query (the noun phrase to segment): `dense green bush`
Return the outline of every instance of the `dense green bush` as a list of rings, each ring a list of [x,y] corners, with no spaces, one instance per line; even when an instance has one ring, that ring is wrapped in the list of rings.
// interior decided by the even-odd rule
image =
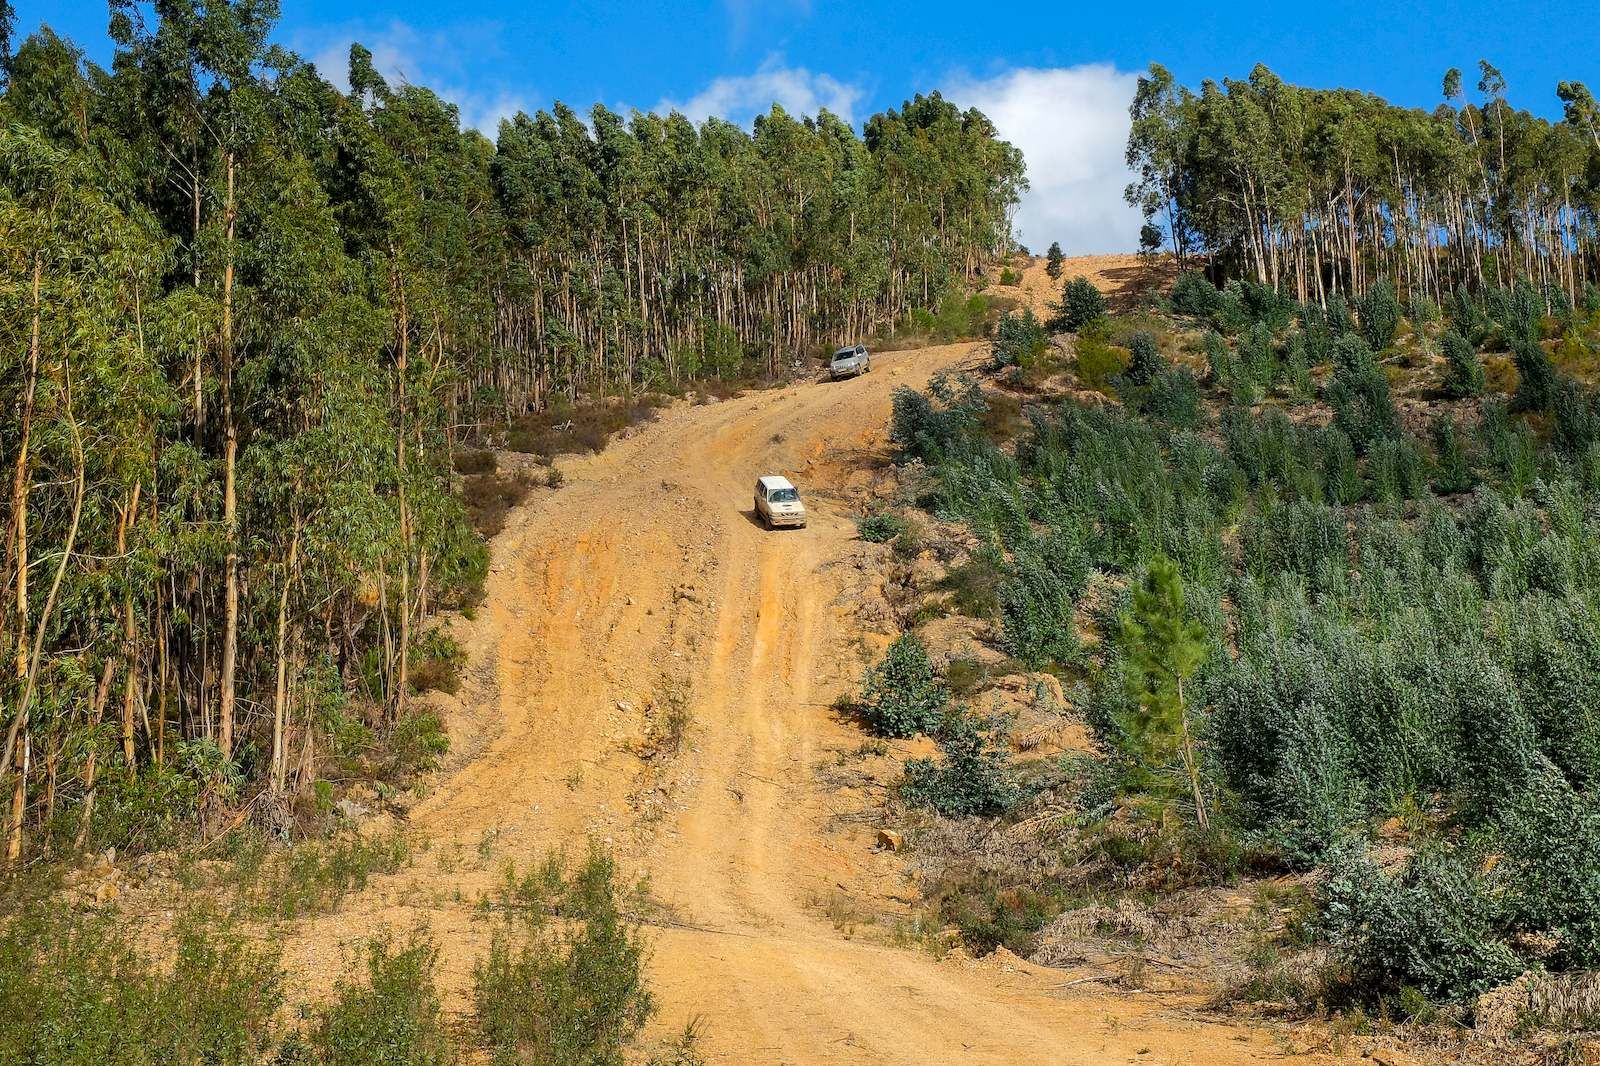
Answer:
[[[1002,316],[997,325],[995,339],[992,346],[992,357],[996,367],[1015,366],[1032,367],[1047,352],[1049,341],[1044,326],[1037,320],[1031,309],[1025,309],[1019,314],[1008,313]]]
[[[909,527],[903,517],[888,511],[874,511],[857,520],[857,534],[862,540],[879,544],[886,543],[906,532]]]
[[[435,982],[439,950],[420,929],[401,944],[385,933],[366,944],[364,981],[341,981],[332,1003],[318,1011],[300,1050],[280,1053],[279,1063],[302,1062],[319,1066],[443,1066],[456,1060],[454,1041],[447,1029]]]
[[[1517,410],[1543,412],[1550,409],[1556,397],[1558,389],[1558,375],[1548,354],[1536,339],[1519,336],[1513,342],[1512,354],[1518,374],[1518,383],[1514,403]]]
[[[1160,353],[1155,336],[1147,331],[1137,331],[1129,340],[1129,362],[1124,375],[1132,382],[1139,385],[1148,384],[1154,376],[1167,368],[1167,363]]]
[[[1084,276],[1075,276],[1063,286],[1061,300],[1055,307],[1055,315],[1050,324],[1052,328],[1068,332],[1078,332],[1085,326],[1106,313],[1107,304],[1103,294]]]
[[[914,634],[906,632],[891,643],[883,659],[867,671],[861,708],[863,718],[870,728],[879,735],[894,738],[910,737],[920,732],[933,732],[940,723],[949,694],[942,680],[934,669],[923,644]]]
[[[643,980],[644,945],[635,926],[623,911],[624,898],[612,859],[594,850],[572,871],[558,858],[520,881],[510,872],[499,899],[503,917],[495,926],[488,951],[475,967],[473,998],[478,1036],[496,1064],[537,1063],[552,1066],[621,1066],[625,1050],[653,1012],[653,1002]]]
[[[1446,362],[1442,388],[1446,395],[1455,398],[1464,398],[1478,395],[1483,391],[1485,383],[1484,370],[1474,345],[1458,331],[1450,330],[1443,335],[1441,343]]]
[[[1213,316],[1220,302],[1221,294],[1200,271],[1189,270],[1181,273],[1172,286],[1169,299],[1173,310],[1180,314],[1209,319]]]
[[[142,952],[131,929],[112,912],[84,915],[56,897],[29,904],[0,927],[0,1062],[100,1066],[171,1064],[175,1066],[249,1066],[262,1060],[276,1042],[276,1013],[283,1002],[283,979],[276,956],[226,924],[197,916],[180,920],[170,941],[177,955],[170,969],[159,966]]]
[[[933,809],[946,817],[984,816],[993,817],[1009,812],[1024,796],[1007,746],[994,734],[994,723],[982,721],[964,708],[955,708],[943,721],[937,739],[942,759],[912,759],[906,764],[900,790],[908,803]]]
[[[1333,379],[1327,391],[1327,399],[1334,411],[1334,425],[1343,432],[1359,452],[1365,452],[1375,441],[1395,437],[1399,431],[1398,417],[1392,402],[1388,380],[1366,343],[1358,337],[1345,336],[1336,343],[1334,354],[1335,362]]]
[[[987,406],[976,383],[963,378],[953,379],[940,375],[931,383],[927,394],[903,386],[896,389],[892,397],[891,439],[901,459],[920,459],[927,462],[934,462],[945,457],[957,444],[965,441],[980,424],[980,419]]]
[[[1087,555],[1076,541],[1058,534],[1036,547],[1031,545],[1016,552],[1007,579],[1000,585],[998,599],[1008,649],[1029,667],[1040,668],[1053,663],[1068,663],[1076,657],[1078,642],[1073,610],[1089,579],[1091,566]]]
[[[1393,343],[1401,317],[1401,309],[1393,283],[1385,277],[1370,286],[1360,299],[1358,303],[1361,332],[1368,345],[1375,351],[1381,352]]]
[[[1411,860],[1400,874],[1384,873],[1357,848],[1338,856],[1317,890],[1320,931],[1348,971],[1345,978],[1352,993],[1372,1000],[1413,987],[1429,998],[1471,1002],[1477,995],[1516,976],[1524,966],[1500,938],[1495,927],[1495,904],[1466,856],[1438,851],[1424,851]]]

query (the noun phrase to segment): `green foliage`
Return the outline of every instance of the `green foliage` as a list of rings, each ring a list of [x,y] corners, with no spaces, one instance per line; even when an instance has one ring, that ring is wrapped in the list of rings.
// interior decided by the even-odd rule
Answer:
[[[1079,332],[1087,325],[1106,313],[1107,305],[1105,298],[1087,277],[1075,276],[1063,285],[1061,300],[1054,308],[1055,316],[1051,321],[1051,328],[1067,332]]]
[[[1169,296],[1173,310],[1180,314],[1209,319],[1215,315],[1221,303],[1221,294],[1206,278],[1202,272],[1192,270],[1181,273],[1174,283]]]
[[[1368,288],[1359,301],[1358,308],[1362,336],[1373,351],[1381,352],[1393,342],[1401,317],[1401,310],[1393,283],[1384,277]]]
[[[258,911],[274,918],[293,919],[335,911],[347,894],[364,889],[373,876],[396,872],[411,860],[411,847],[402,834],[366,835],[347,831],[325,842],[309,842],[292,847],[282,857],[269,862],[253,887],[254,905]]]
[[[143,955],[132,932],[114,913],[84,914],[54,899],[29,904],[0,926],[0,1007],[7,1021],[0,1029],[0,1061],[20,1063],[200,1066],[207,1064],[249,1066],[262,1060],[275,1041],[275,1016],[283,999],[283,978],[275,954],[226,924],[194,916],[180,919],[172,938],[176,958],[170,968],[159,966]]]
[[[1466,451],[1467,447],[1466,439],[1453,417],[1445,413],[1435,417],[1431,430],[1435,453],[1436,475],[1433,482],[1434,491],[1444,495],[1465,492],[1472,488],[1476,479]]]
[[[499,901],[504,917],[496,923],[487,953],[475,966],[473,998],[478,1034],[494,1063],[539,1063],[554,1066],[621,1066],[626,1048],[653,1013],[653,1002],[643,979],[644,945],[632,921],[625,915],[613,859],[593,849],[574,870],[558,857],[521,882],[510,871]]]
[[[1513,355],[1518,375],[1518,383],[1513,405],[1519,410],[1540,412],[1549,410],[1555,400],[1558,389],[1558,376],[1548,354],[1536,339],[1520,336],[1513,341]]]
[[[1478,395],[1483,391],[1485,384],[1484,370],[1475,347],[1464,335],[1452,329],[1442,336],[1442,347],[1446,362],[1443,380],[1443,390],[1445,395],[1456,398],[1464,398]]]
[[[949,694],[942,680],[934,669],[924,645],[913,633],[903,634],[890,644],[882,660],[868,670],[864,680],[861,713],[864,721],[877,735],[894,738],[910,737],[922,732],[933,732],[940,723]]]
[[[1024,796],[1003,737],[995,735],[994,723],[981,721],[965,708],[955,708],[944,718],[937,739],[942,760],[914,759],[907,762],[900,788],[907,803],[932,809],[946,817],[995,817],[1009,812]]]
[[[893,414],[890,438],[902,460],[917,459],[932,463],[947,457],[976,428],[987,405],[978,384],[964,378],[952,380],[940,374],[931,384],[928,393],[924,394],[903,386],[895,390],[892,399]]]
[[[1053,663],[1068,663],[1075,660],[1079,644],[1074,614],[1075,604],[1087,584],[1091,570],[1087,555],[1076,542],[1058,535],[1041,544],[1017,549],[1008,574],[998,591],[999,607],[1008,649],[1030,668],[1038,669]]]
[[[1052,280],[1059,279],[1062,271],[1064,255],[1061,247],[1058,241],[1052,241],[1047,253],[1046,273]]]
[[[1187,790],[1198,821],[1204,826],[1207,816],[1185,687],[1211,651],[1202,626],[1186,614],[1182,578],[1170,559],[1153,559],[1121,621],[1118,643],[1123,653],[1123,679],[1127,692],[1126,711],[1120,722],[1122,752],[1134,763],[1142,789],[1166,802]]]
[[[1398,417],[1391,399],[1388,379],[1364,340],[1353,336],[1344,336],[1336,343],[1334,352],[1335,366],[1332,381],[1327,391],[1327,399],[1334,411],[1334,425],[1341,430],[1359,452],[1365,452],[1377,441],[1395,437],[1399,432]]]
[[[1140,385],[1148,384],[1156,375],[1168,369],[1168,365],[1159,350],[1156,339],[1153,335],[1145,331],[1138,331],[1129,340],[1129,360],[1125,375],[1131,382]]]
[[[863,540],[873,543],[886,543],[907,532],[909,527],[904,518],[891,512],[883,511],[874,511],[862,517],[857,523],[858,536]]]
[[[1031,367],[1048,351],[1048,337],[1042,324],[1038,322],[1031,309],[1026,309],[1019,314],[1008,313],[1002,316],[996,328],[996,336],[992,348],[993,362],[998,367],[1012,366]]]
[[[447,1029],[435,982],[439,950],[423,931],[417,929],[401,944],[389,934],[380,934],[365,945],[366,978],[360,982],[340,981],[333,1003],[318,1011],[308,1031],[304,1061],[322,1066],[444,1066],[457,1060],[453,1041]],[[280,1053],[279,1062],[291,1057]]]
[[[1347,970],[1351,989],[1371,999],[1412,987],[1432,999],[1468,1001],[1517,975],[1523,967],[1512,951],[1495,936],[1494,903],[1465,857],[1430,850],[1418,854],[1399,875],[1384,874],[1359,849],[1343,852],[1317,890],[1320,931]]]
[[[1109,390],[1111,382],[1123,373],[1127,365],[1128,355],[1126,351],[1110,344],[1102,338],[1081,334],[1075,343],[1077,375],[1085,386],[1102,391]]]

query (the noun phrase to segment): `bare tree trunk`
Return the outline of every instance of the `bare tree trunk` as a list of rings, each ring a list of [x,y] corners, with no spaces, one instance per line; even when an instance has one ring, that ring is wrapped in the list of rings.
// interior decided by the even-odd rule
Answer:
[[[296,572],[301,529],[300,518],[296,508],[290,548],[287,559],[279,598],[276,640],[277,662],[271,771],[273,793],[281,793],[284,785],[286,760],[285,735],[287,715],[287,659],[288,603]]]
[[[227,252],[223,277],[222,338],[225,444],[224,525],[227,538],[225,593],[225,626],[220,683],[218,742],[224,756],[231,758],[234,732],[235,686],[239,616],[237,500],[236,486],[237,428],[233,394],[233,309],[234,245],[237,210],[235,195],[235,157],[229,151],[226,163],[225,227]]]

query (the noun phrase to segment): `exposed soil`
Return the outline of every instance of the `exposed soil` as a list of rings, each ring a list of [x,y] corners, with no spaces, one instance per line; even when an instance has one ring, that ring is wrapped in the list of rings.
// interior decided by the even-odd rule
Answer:
[[[1159,256],[1149,260],[1134,254],[1109,254],[1075,257],[1064,260],[1059,278],[1049,278],[1045,257],[1017,258],[1010,267],[1021,274],[1020,284],[1015,286],[999,285],[1000,268],[990,271],[989,294],[1017,300],[1020,307],[1029,308],[1043,320],[1052,316],[1051,305],[1060,301],[1062,284],[1076,276],[1085,276],[1105,294],[1113,310],[1120,311],[1130,309],[1145,292],[1165,290],[1178,273],[1171,256]]]
[[[843,898],[859,913],[908,917],[916,895],[904,856],[876,848],[878,799],[870,789],[829,787],[823,771],[860,749],[865,736],[832,709],[893,628],[873,599],[881,574],[853,524],[867,497],[885,480],[891,392],[983,358],[984,345],[959,344],[879,355],[871,374],[842,383],[806,382],[703,405],[678,404],[593,456],[560,462],[565,484],[511,511],[494,547],[485,603],[453,627],[469,658],[459,699],[435,693],[452,735],[452,760],[409,814],[430,847],[412,866],[347,899],[339,914],[303,923],[285,944],[285,963],[305,993],[327,990],[345,966],[340,946],[379,928],[427,921],[443,947],[441,978],[450,1008],[463,1009],[489,929],[473,905],[512,861],[523,867],[556,848],[579,853],[591,839],[610,846],[628,870],[646,875],[663,912],[651,933],[650,973],[662,1035],[698,1017],[707,1060],[734,1063],[1093,1063],[1262,1062],[1285,1057],[1281,1040],[1206,1018],[1196,995],[1113,992],[1001,952],[980,961],[841,932],[823,902]],[[768,533],[751,516],[753,481],[763,473],[786,473],[800,485],[811,513],[808,529]]]

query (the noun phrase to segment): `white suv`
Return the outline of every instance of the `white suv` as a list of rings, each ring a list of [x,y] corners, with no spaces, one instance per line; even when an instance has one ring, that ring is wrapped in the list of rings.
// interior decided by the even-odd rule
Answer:
[[[755,489],[755,514],[769,530],[780,526],[805,527],[807,519],[805,508],[794,485],[787,479],[781,476],[765,476],[758,478]]]

